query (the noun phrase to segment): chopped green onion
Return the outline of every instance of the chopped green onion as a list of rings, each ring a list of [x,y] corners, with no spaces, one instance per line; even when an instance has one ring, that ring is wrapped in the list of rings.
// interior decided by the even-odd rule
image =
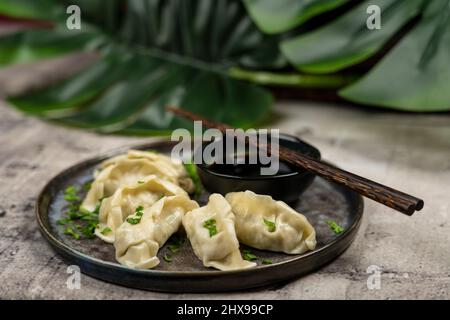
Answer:
[[[249,250],[244,250],[242,251],[243,255],[243,259],[249,261],[254,261],[258,259],[259,258],[255,255]]]
[[[95,229],[97,228],[98,224],[98,222],[96,221],[91,221],[82,227],[81,231],[84,236],[89,239],[91,239],[95,238]]]
[[[139,223],[141,219],[139,218],[130,218],[132,217],[126,219],[126,221],[130,224],[135,225]]]
[[[67,201],[71,202],[75,201],[79,201],[80,199],[80,198],[77,193],[79,191],[74,186],[70,186],[68,187],[67,187],[64,193],[64,199]]]
[[[80,235],[70,227],[67,227],[64,232],[64,234],[69,235],[76,239],[76,240],[80,239]]]
[[[346,230],[341,226],[339,225],[334,221],[330,220],[326,221],[326,222],[330,229],[332,231],[336,234],[340,234]]]
[[[185,238],[177,236],[173,236],[169,241],[169,245],[168,248],[172,253],[176,253],[180,250],[182,246],[185,242]]]
[[[163,258],[165,261],[169,263],[172,262],[172,257],[171,255],[166,253]]]
[[[144,212],[143,213],[144,207],[140,205],[136,208],[135,215],[137,217],[130,217],[126,219],[127,222],[133,225],[140,223],[142,217]]]
[[[60,225],[65,225],[69,222],[72,221],[68,218],[65,218],[57,220],[57,224]]]
[[[209,230],[209,236],[212,237],[217,234],[216,220],[214,219],[209,219],[203,223],[203,227]]]
[[[276,226],[275,222],[270,221],[265,219],[263,219],[264,223],[268,228],[268,231],[271,232],[275,232],[276,230]]]
[[[105,227],[102,231],[101,229],[101,234],[106,235],[106,234],[111,232],[112,230],[111,228],[107,227]]]
[[[57,221],[57,224],[62,225],[70,225],[65,229],[64,233],[71,236],[76,239],[81,239],[81,234],[86,238],[91,239],[95,237],[95,230],[98,225],[98,216],[102,199],[98,202],[96,208],[91,212],[80,207],[80,187],[68,186],[64,192],[64,199],[68,202],[67,207],[67,211],[65,212],[66,218],[63,218]],[[84,189],[88,188],[89,182],[88,182],[83,185]],[[75,221],[80,221],[79,223],[75,223]]]
[[[169,245],[168,248],[172,253],[176,253],[180,250],[180,246],[174,245]]]

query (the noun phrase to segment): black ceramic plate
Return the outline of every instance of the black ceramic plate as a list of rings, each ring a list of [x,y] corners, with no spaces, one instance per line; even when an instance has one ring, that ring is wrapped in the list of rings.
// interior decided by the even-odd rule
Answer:
[[[290,279],[312,271],[331,261],[341,254],[352,242],[360,225],[363,212],[363,201],[359,195],[345,188],[326,181],[317,177],[310,188],[303,194],[294,208],[305,215],[316,230],[318,243],[315,250],[301,255],[291,255],[251,249],[253,253],[259,257],[256,268],[237,271],[219,271],[203,267],[201,263],[195,256],[188,241],[185,242],[180,251],[172,255],[173,260],[169,263],[163,259],[164,254],[169,252],[166,246],[162,247],[158,255],[162,263],[152,270],[134,270],[118,264],[114,258],[114,246],[97,239],[76,240],[64,234],[64,228],[56,223],[64,214],[66,204],[63,198],[64,191],[68,185],[82,185],[91,179],[94,168],[103,160],[126,150],[121,149],[78,164],[62,172],[51,180],[42,191],[37,201],[36,211],[38,223],[43,235],[55,251],[59,253],[68,263],[78,265],[83,273],[106,281],[130,287],[155,291],[178,292],[210,292],[236,290],[263,286]],[[159,142],[135,147],[139,149],[153,149],[169,153],[173,144],[169,142]],[[333,234],[326,223],[327,220],[334,220],[344,227],[346,231],[339,235]],[[269,265],[261,265],[262,259],[270,259],[274,263]],[[200,198],[200,203],[209,197],[206,191]]]

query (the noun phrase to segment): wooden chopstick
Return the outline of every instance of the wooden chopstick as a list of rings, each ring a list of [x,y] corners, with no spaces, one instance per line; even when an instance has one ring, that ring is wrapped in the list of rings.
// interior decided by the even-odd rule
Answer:
[[[338,168],[331,165],[315,159],[281,146],[279,146],[279,155],[280,159],[289,163],[294,166],[302,168],[326,179],[345,186],[355,191],[364,196],[398,211],[409,216],[413,215],[415,211],[419,211],[423,208],[424,204],[423,200],[368,179]],[[174,107],[168,106],[167,110],[192,121],[201,121],[204,126],[218,129],[225,135],[227,129],[232,129],[234,128],[225,124],[209,120],[188,111]],[[265,148],[269,153],[270,149],[269,146],[258,144],[258,148]]]

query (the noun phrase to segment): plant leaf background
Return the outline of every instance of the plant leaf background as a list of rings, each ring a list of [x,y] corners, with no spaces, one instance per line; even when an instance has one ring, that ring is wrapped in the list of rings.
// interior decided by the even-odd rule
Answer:
[[[26,113],[67,125],[100,131],[133,134],[165,134],[178,127],[190,128],[190,123],[165,112],[165,105],[172,105],[192,111],[209,118],[244,128],[256,125],[267,117],[274,100],[271,88],[284,87],[300,91],[326,89],[335,91],[342,99],[360,104],[414,112],[450,111],[450,0],[376,0],[366,1],[344,0],[215,0],[110,0],[42,1],[22,0],[3,0],[0,4],[0,15],[12,18],[51,22],[50,27],[21,31],[0,38],[0,65],[5,66],[42,60],[80,51],[94,51],[99,53],[99,59],[81,72],[49,87],[8,98],[11,105]],[[67,30],[65,23],[67,16],[65,9],[70,3],[80,6],[82,14],[82,30]],[[369,31],[366,26],[368,4],[382,7],[382,29]]]

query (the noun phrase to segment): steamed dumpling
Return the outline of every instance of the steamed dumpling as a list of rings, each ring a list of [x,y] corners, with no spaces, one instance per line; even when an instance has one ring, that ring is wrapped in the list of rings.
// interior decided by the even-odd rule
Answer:
[[[105,168],[125,159],[145,159],[149,161],[157,164],[160,168],[164,170],[168,176],[175,177],[179,185],[189,193],[194,192],[194,184],[187,172],[181,160],[179,159],[173,159],[166,155],[152,151],[130,150],[125,154],[113,157],[104,161],[100,164],[100,168]]]
[[[104,160],[100,165],[101,168],[105,168],[118,162],[124,159],[137,159],[144,158],[153,161],[162,161],[167,163],[171,165],[181,164],[181,160],[178,164],[176,161],[172,161],[170,157],[153,151],[148,151],[136,150],[130,149],[127,153],[123,154]]]
[[[178,230],[181,224],[182,217],[185,213],[198,207],[198,204],[187,197],[188,196],[173,196],[165,197],[155,202],[152,206],[141,211],[143,215],[136,214],[128,217],[116,231],[116,235],[114,244],[116,251],[116,258],[119,263],[132,268],[147,269],[155,267],[160,262],[156,255],[159,249],[169,238],[173,234]]]
[[[98,227],[95,231],[96,236],[109,243],[113,243],[115,239],[115,231],[123,222],[125,218],[134,213],[138,207],[148,208],[149,207],[164,196],[181,195],[187,196],[187,194],[181,187],[152,175],[145,178],[141,181],[137,183],[120,188],[110,197],[103,200],[100,207],[99,214],[99,223]]]
[[[203,263],[207,267],[213,267],[220,270],[231,270],[248,268],[256,266],[256,264],[242,259],[239,249],[239,243],[235,233],[234,222],[234,216],[229,205],[223,196],[216,194],[212,194],[207,205],[189,212],[184,216],[182,221],[188,237],[196,255]]]
[[[137,157],[129,158],[126,156],[119,156],[109,160],[114,161],[104,167],[104,169],[97,173],[94,181],[81,206],[83,210],[93,211],[97,205],[99,200],[111,196],[118,188],[134,184],[145,179],[148,175],[155,175],[160,178],[176,184],[180,185],[180,178],[193,182],[188,178],[182,177],[178,169],[171,168],[165,161],[154,161],[144,157]]]
[[[316,244],[316,234],[314,229],[305,216],[295,211],[285,203],[281,201],[276,201],[269,196],[256,194],[250,191],[243,192],[235,192],[226,194],[226,199],[229,203],[235,216],[236,233],[240,242],[249,246],[259,249],[275,251],[290,254],[300,254],[315,248]]]

